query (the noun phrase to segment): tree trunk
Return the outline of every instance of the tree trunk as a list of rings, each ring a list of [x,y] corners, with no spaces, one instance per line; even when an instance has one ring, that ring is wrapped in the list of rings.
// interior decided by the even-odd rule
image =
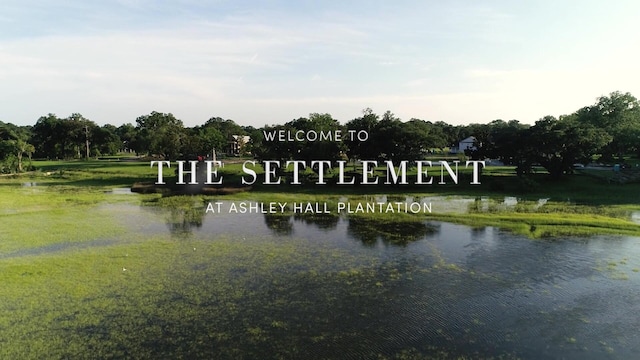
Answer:
[[[23,172],[22,161],[22,152],[20,151],[17,152],[18,168],[18,172]]]

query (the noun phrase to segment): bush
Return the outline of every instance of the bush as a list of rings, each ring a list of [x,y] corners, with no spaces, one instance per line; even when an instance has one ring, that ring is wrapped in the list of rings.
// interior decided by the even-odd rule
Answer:
[[[0,173],[8,174],[17,172],[17,166],[18,162],[16,156],[12,154],[8,154],[5,158],[0,161]]]

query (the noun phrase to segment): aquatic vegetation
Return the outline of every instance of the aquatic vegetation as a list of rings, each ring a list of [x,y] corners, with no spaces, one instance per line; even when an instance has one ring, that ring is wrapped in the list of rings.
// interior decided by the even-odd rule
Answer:
[[[389,323],[384,309],[392,308],[397,300],[393,295],[395,284],[403,281],[397,270],[390,269],[385,281],[380,280],[380,266],[346,252],[322,247],[302,247],[294,242],[278,243],[257,239],[241,242],[224,236],[209,240],[172,241],[164,235],[150,239],[135,239],[129,244],[78,250],[56,254],[19,258],[0,262],[0,277],[4,285],[1,306],[0,337],[6,341],[0,349],[0,356],[8,358],[53,357],[83,357],[91,353],[106,357],[199,357],[256,356],[267,353],[283,357],[319,354],[333,358],[341,348],[369,358],[383,349],[376,346],[388,335],[367,331],[366,323],[381,326]]]
[[[0,181],[0,314],[0,358],[319,358],[343,357],[389,359],[456,358],[518,358],[520,342],[556,340],[554,350],[586,346],[602,355],[626,351],[616,333],[601,335],[602,345],[590,344],[584,332],[606,327],[598,317],[603,308],[595,299],[596,314],[565,296],[585,284],[605,284],[626,294],[635,290],[639,265],[633,253],[594,259],[590,252],[568,259],[564,246],[575,246],[587,251],[578,240],[534,241],[496,230],[493,226],[536,237],[576,234],[613,233],[637,234],[638,226],[622,216],[631,207],[576,206],[550,200],[541,206],[534,200],[518,201],[516,212],[493,199],[494,206],[470,213],[436,212],[429,214],[389,213],[336,215],[308,213],[257,214],[247,217],[204,213],[210,201],[248,201],[315,202],[364,201],[382,195],[370,194],[346,198],[344,194],[250,192],[225,196],[118,195],[110,192],[113,186],[143,175],[146,170],[134,165],[91,163],[84,169],[79,161],[77,167]],[[408,197],[429,199],[433,194],[394,194],[387,201],[403,201]],[[631,316],[620,332],[638,328]],[[575,299],[591,298],[594,289],[588,289]],[[472,229],[450,223],[469,224]],[[456,200],[448,195],[443,202]],[[608,245],[607,239],[595,243]]]
[[[426,235],[435,231],[435,229],[429,226],[423,221],[419,221],[415,219],[392,220],[380,221],[376,218],[356,216],[349,216],[348,231],[350,236],[361,241],[365,244],[375,245],[379,239],[384,243],[399,245],[405,245],[412,241],[415,241],[422,238]]]
[[[69,192],[56,188],[35,189],[18,187],[0,187],[0,196],[0,254],[8,255],[12,252],[48,245],[73,242],[83,242],[104,239],[125,232],[123,228],[109,217],[109,212],[101,208],[100,203],[105,197],[104,193],[84,191]],[[115,197],[113,201],[121,201],[123,198]]]

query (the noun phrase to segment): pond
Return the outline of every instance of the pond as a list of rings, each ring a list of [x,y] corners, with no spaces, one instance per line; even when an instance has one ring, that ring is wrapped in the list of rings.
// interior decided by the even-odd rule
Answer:
[[[640,238],[615,236],[534,240],[490,227],[475,228],[430,220],[388,220],[318,214],[313,215],[228,213],[232,202],[222,201],[222,212],[205,213],[206,202],[189,198],[177,202],[136,204],[129,202],[102,203],[94,211],[126,230],[126,235],[53,245],[3,254],[0,259],[20,261],[29,258],[39,266],[33,269],[21,264],[17,274],[28,287],[50,271],[55,286],[45,285],[46,300],[1,304],[7,311],[17,311],[20,317],[0,324],[0,334],[15,336],[0,346],[8,349],[11,342],[42,348],[52,357],[81,358],[93,353],[115,358],[318,359],[510,358],[625,359],[640,357],[640,300]],[[6,352],[13,355],[44,357],[42,353]],[[72,296],[62,290],[67,283],[76,294]],[[35,290],[25,287],[33,300]],[[505,207],[515,202],[507,198]]]
[[[336,358],[369,358],[379,356],[489,357],[494,356],[530,358],[638,358],[640,354],[640,318],[635,315],[640,312],[640,238],[607,236],[534,240],[514,235],[492,227],[473,228],[434,221],[406,222],[398,225],[333,216],[306,216],[219,213],[206,215],[200,210],[109,204],[133,230],[148,233],[169,233],[176,241],[230,239],[238,246],[235,251],[252,252],[269,242],[271,251],[286,248],[290,252],[281,263],[268,266],[270,273],[261,273],[265,259],[275,255],[265,252],[250,257],[251,261],[235,263],[231,269],[216,269],[215,263],[193,265],[208,268],[201,276],[212,276],[219,271],[228,273],[230,283],[252,288],[233,302],[233,319],[207,318],[197,331],[223,332],[229,336],[203,351],[208,356],[229,355],[230,348],[241,357],[268,354],[273,357]],[[208,305],[225,311],[224,305],[215,302]]]

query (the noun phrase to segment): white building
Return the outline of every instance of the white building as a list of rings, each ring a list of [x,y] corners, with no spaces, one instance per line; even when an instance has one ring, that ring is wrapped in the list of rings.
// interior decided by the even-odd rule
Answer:
[[[250,136],[234,135],[232,135],[229,140],[228,143],[228,151],[229,155],[239,155],[243,150],[246,145],[251,141]]]
[[[457,148],[456,146],[452,147],[450,152],[453,153],[460,153],[464,154],[466,149],[467,150],[475,150],[477,149],[475,145],[477,140],[474,136],[471,136],[464,139],[459,142]]]

